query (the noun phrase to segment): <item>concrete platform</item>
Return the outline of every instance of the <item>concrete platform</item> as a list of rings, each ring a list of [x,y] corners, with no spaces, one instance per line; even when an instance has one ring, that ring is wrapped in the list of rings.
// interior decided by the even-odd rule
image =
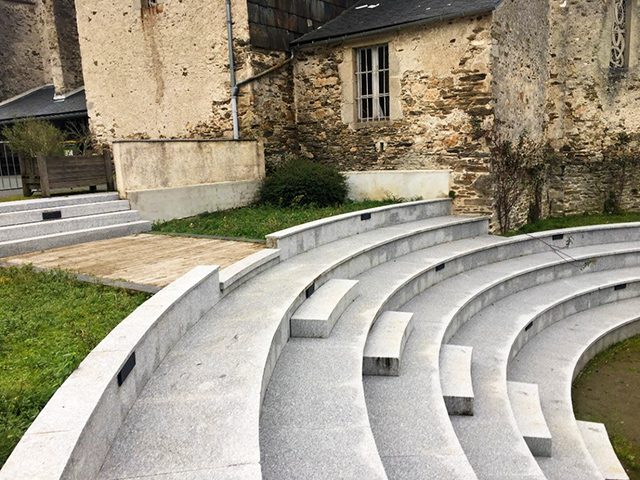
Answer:
[[[164,287],[196,266],[204,264],[215,264],[224,268],[266,247],[262,244],[187,237],[149,234],[136,235],[97,241],[4,258],[10,264],[31,264],[37,267],[49,269],[59,268],[82,274],[115,280],[126,280],[134,283]]]

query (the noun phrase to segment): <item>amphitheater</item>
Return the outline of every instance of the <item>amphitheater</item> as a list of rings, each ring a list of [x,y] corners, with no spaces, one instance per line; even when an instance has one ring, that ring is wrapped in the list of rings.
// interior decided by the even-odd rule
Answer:
[[[268,248],[226,268],[201,265],[160,291],[128,317],[98,345],[56,393],[18,445],[0,473],[1,480],[76,479],[476,479],[627,479],[602,425],[575,420],[570,385],[587,361],[603,348],[640,332],[640,223],[577,228],[507,238],[488,235],[488,218],[452,216],[450,199],[399,204],[328,218],[268,235]]]

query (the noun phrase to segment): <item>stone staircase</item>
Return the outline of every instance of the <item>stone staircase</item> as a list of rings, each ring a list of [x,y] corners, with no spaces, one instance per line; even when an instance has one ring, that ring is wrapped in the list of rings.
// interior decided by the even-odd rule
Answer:
[[[0,203],[0,257],[4,257],[86,242],[134,234],[150,230],[151,226],[150,222],[140,220],[139,212],[130,210],[128,200],[120,200],[117,193],[110,192],[7,202]]]
[[[600,425],[577,422],[571,409],[571,381],[589,359],[613,342],[640,332],[637,312],[640,295],[640,224],[587,227],[506,238],[488,235],[488,219],[451,216],[449,199],[383,207],[344,215],[283,231],[267,238],[271,248],[220,272],[220,297],[168,351],[145,385],[137,387],[137,397],[126,415],[116,406],[124,421],[107,445],[84,456],[96,473],[82,478],[289,479],[293,478],[406,479],[442,478],[447,479],[626,478]],[[0,479],[17,478],[17,470],[0,472]],[[151,333],[160,343],[162,330]]]

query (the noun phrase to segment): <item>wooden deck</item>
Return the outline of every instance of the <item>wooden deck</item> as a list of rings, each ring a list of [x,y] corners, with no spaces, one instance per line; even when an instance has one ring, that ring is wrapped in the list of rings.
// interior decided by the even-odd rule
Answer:
[[[77,273],[115,280],[123,280],[139,284],[164,287],[198,265],[219,265],[223,268],[265,247],[263,244],[212,239],[149,234],[140,234],[126,237],[98,241],[5,258],[4,261],[14,264],[31,264],[35,267],[50,269],[58,268]]]

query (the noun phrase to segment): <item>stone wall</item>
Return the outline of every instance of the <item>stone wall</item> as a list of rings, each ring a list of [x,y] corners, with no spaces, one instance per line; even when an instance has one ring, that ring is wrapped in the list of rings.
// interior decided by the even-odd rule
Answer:
[[[580,213],[587,211],[601,211],[604,201],[603,186],[607,181],[607,175],[601,167],[602,154],[617,133],[624,131],[631,134],[640,132],[640,111],[637,107],[637,93],[640,87],[640,10],[636,2],[632,2],[631,15],[628,24],[630,33],[629,46],[629,67],[621,71],[612,71],[609,67],[611,55],[611,35],[613,23],[613,0],[562,3],[551,2],[552,24],[549,64],[550,73],[548,102],[546,112],[548,119],[546,135],[553,145],[564,153],[566,160],[556,169],[558,173],[556,188],[552,189],[553,213]],[[637,187],[640,173],[635,169],[635,187],[628,187],[623,197],[623,207],[637,209],[639,200],[632,190]]]
[[[50,83],[54,83],[56,93],[61,94],[81,86],[83,82],[75,16],[74,0],[59,0],[51,1],[35,0],[33,4],[23,3],[0,2],[0,65],[0,101]]]
[[[213,138],[229,138],[232,127],[225,4],[224,0],[200,2],[167,1],[155,8],[143,9],[131,2],[107,0],[98,3],[87,0],[76,0],[79,33],[89,114],[92,130],[101,142],[119,138],[186,138],[197,135],[201,125],[215,125]],[[249,68],[248,49],[249,35],[246,0],[232,0],[236,61],[236,73],[239,79],[245,77]]]
[[[489,69],[491,46],[491,15],[486,15],[405,29],[393,34],[300,51],[296,66],[296,95],[298,130],[302,154],[321,162],[334,165],[343,170],[380,170],[445,168],[452,170],[452,187],[456,194],[455,206],[459,212],[487,214],[491,211],[489,163],[486,147],[477,133],[493,124],[493,105],[491,97],[491,73]],[[389,43],[392,102],[390,121],[360,124],[342,110],[355,98],[353,85],[355,81],[352,57],[354,47]],[[394,115],[394,102],[398,103],[399,114]],[[393,98],[397,80],[397,98]]]
[[[76,20],[76,13],[74,0],[54,0],[44,4],[46,9],[51,9],[45,25],[50,25],[49,51],[52,73],[56,94],[63,94],[83,85],[82,68]]]
[[[40,13],[38,5],[20,4],[0,1],[0,59],[0,102],[31,89],[41,86],[50,81],[48,73],[48,65],[42,51],[42,38],[40,28]]]
[[[515,140],[525,131],[531,140],[542,141],[545,119],[545,107],[547,97],[549,45],[549,1],[505,0],[493,14],[492,36],[493,44],[491,54],[492,88],[496,126],[500,137]]]

